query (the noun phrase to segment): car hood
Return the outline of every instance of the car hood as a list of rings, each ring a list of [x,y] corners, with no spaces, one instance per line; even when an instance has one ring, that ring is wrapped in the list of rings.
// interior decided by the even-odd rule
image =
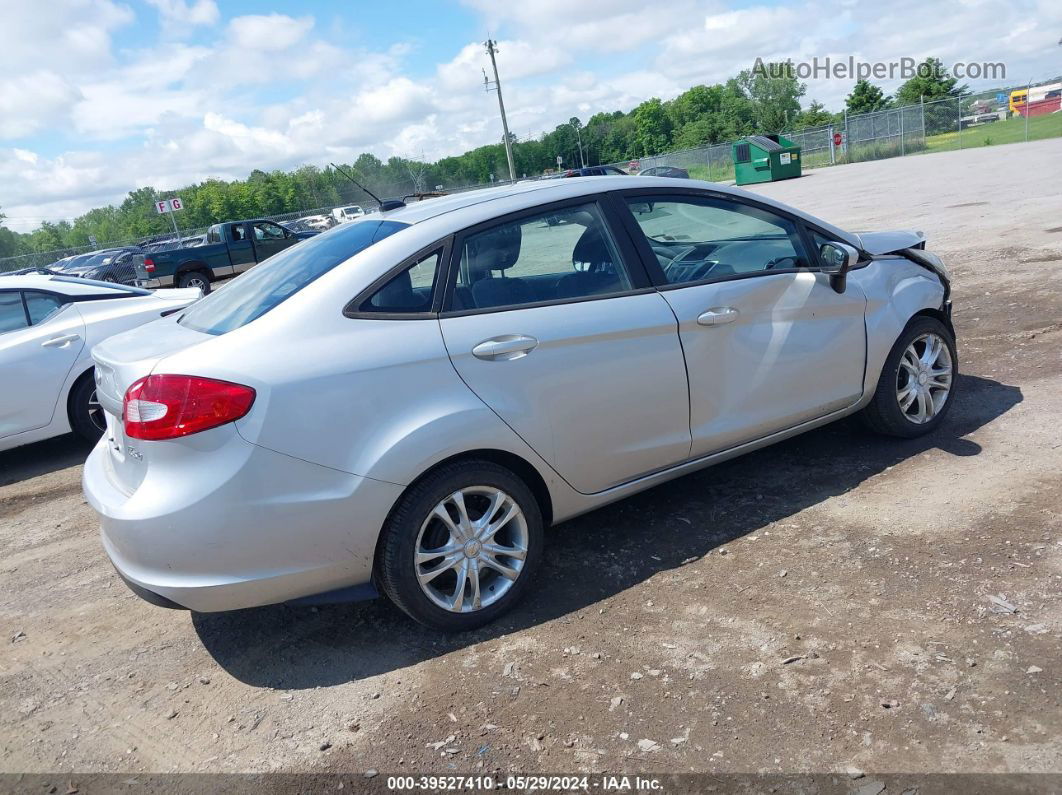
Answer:
[[[882,255],[898,252],[905,249],[921,247],[925,241],[924,232],[912,230],[891,230],[893,231],[870,232],[856,232],[863,250],[872,255]]]

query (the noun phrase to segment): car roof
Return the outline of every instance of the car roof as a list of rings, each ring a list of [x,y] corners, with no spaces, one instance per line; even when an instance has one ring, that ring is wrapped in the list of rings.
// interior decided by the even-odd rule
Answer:
[[[117,294],[125,294],[129,290],[119,285],[61,275],[31,274],[0,277],[0,289],[41,290],[75,297],[86,295],[99,295],[108,291],[113,291]]]
[[[398,221],[414,225],[452,213],[460,215],[460,226],[466,226],[502,215],[543,204],[618,190],[662,188],[673,190],[682,188],[711,191],[753,201],[763,205],[799,215],[845,242],[858,247],[860,243],[855,235],[801,210],[761,195],[730,186],[698,180],[684,180],[679,184],[671,177],[609,175],[562,179],[521,182],[464,192],[425,200],[358,220],[353,223],[364,223],[383,219]]]

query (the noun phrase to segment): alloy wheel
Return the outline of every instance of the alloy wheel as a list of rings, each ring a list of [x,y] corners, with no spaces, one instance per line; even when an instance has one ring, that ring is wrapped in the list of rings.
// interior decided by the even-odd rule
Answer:
[[[528,550],[529,533],[526,518],[518,503],[504,491],[490,486],[471,486],[455,491],[437,504],[422,524],[415,545],[415,573],[422,592],[437,606],[455,613],[475,612],[496,602],[510,590],[522,573]]]
[[[101,432],[106,431],[106,422],[103,410],[98,398],[95,388],[89,396],[87,404],[87,410],[88,416],[93,426]]]
[[[928,423],[940,413],[949,398],[953,376],[953,364],[950,350],[945,340],[939,334],[927,333],[919,336],[910,343],[901,356],[898,369],[896,396],[900,410],[908,421],[917,424]]]

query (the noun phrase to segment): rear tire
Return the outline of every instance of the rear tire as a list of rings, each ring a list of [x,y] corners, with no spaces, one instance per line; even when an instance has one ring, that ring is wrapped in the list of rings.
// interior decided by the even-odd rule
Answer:
[[[411,486],[399,501],[382,530],[376,556],[376,579],[384,594],[413,619],[428,626],[448,632],[467,631],[489,623],[513,607],[526,592],[541,559],[544,536],[541,511],[529,487],[509,470],[490,461],[472,460],[447,464]]]
[[[189,271],[181,274],[178,279],[178,287],[182,288],[197,287],[201,289],[203,295],[209,294],[211,290],[211,282],[209,276],[205,273],[201,271]]]
[[[953,333],[940,321],[930,316],[918,316],[909,323],[895,343],[886,360],[872,401],[861,413],[861,418],[870,429],[881,434],[905,438],[913,438],[933,432],[944,420],[954,399],[958,373],[958,360]]]
[[[102,408],[96,398],[96,388],[92,370],[80,377],[71,390],[68,400],[68,413],[72,429],[78,436],[90,442],[96,442],[104,432],[106,425]]]

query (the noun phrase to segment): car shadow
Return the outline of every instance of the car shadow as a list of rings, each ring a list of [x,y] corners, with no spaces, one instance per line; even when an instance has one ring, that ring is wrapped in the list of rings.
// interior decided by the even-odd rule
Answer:
[[[67,434],[62,436],[0,452],[0,487],[7,486],[84,463],[94,444],[74,434]]]
[[[1023,399],[1020,388],[981,377],[960,376],[960,388],[948,419],[936,432],[915,440],[887,439],[869,433],[851,418],[670,482],[552,528],[538,579],[524,601],[511,613],[485,628],[461,635],[446,635],[418,626],[384,599],[353,604],[307,607],[281,605],[223,613],[192,614],[192,624],[209,653],[231,676],[254,686],[296,689],[335,685],[391,671],[559,618],[608,598],[661,571],[676,568],[738,538],[851,489],[900,462],[934,448],[959,456],[978,455],[982,448],[967,436],[1011,409]]]

